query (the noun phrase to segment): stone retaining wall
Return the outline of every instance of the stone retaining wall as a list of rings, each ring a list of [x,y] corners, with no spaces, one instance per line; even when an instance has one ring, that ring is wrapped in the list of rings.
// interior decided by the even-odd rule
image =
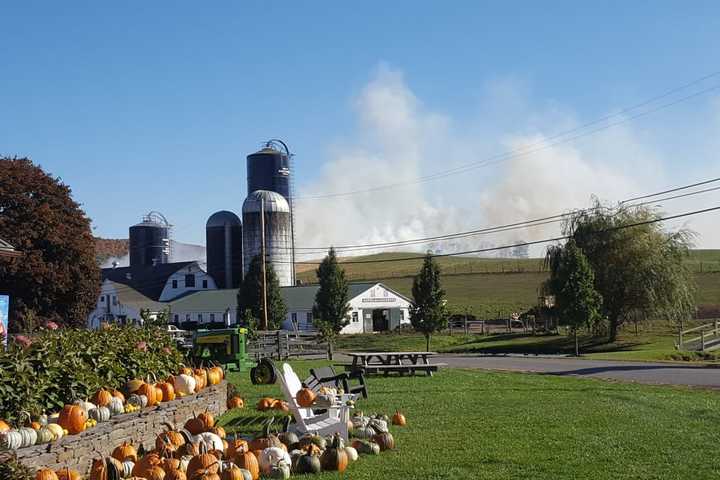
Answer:
[[[30,447],[17,450],[18,460],[29,467],[37,469],[46,467],[54,470],[65,467],[77,470],[84,475],[88,473],[93,459],[110,455],[113,449],[124,441],[132,442],[137,448],[141,443],[148,450],[154,447],[155,438],[164,428],[163,423],[177,424],[179,428],[194,414],[207,410],[217,416],[226,412],[227,384],[224,380],[221,384],[208,387],[197,394],[161,404],[152,408],[146,408],[139,412],[118,415],[113,417],[108,421],[77,435],[65,436],[58,442]]]

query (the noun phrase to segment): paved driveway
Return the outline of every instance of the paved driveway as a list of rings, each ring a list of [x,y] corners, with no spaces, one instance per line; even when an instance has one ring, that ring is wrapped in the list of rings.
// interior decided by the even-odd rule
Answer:
[[[450,367],[526,372],[533,372],[557,375],[570,375],[651,384],[665,384],[720,388],[720,368],[712,366],[687,366],[681,364],[588,360],[534,356],[468,355],[438,355],[433,361],[445,363]]]

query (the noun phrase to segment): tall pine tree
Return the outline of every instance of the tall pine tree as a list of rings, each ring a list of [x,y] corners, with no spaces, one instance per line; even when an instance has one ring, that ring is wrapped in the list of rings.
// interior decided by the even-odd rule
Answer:
[[[350,308],[349,301],[348,284],[346,280],[344,270],[339,267],[334,249],[330,248],[329,252],[320,265],[316,272],[320,287],[316,295],[313,311],[313,324],[318,329],[322,336],[328,343],[328,359],[333,360],[333,345],[338,334],[348,323],[347,314]]]
[[[426,347],[429,352],[431,335],[435,332],[441,330],[447,326],[447,316],[445,294],[440,282],[440,269],[433,259],[432,255],[428,252],[424,259],[423,265],[418,275],[414,277],[412,291],[414,302],[410,309],[410,317],[411,323],[416,331],[423,333],[426,339]]]
[[[261,256],[257,255],[252,260],[238,292],[238,311],[244,315],[248,309],[254,318],[263,319],[263,282]],[[278,278],[271,264],[267,263],[266,270],[268,321],[268,330],[276,330],[280,328],[287,315],[287,308],[280,294],[280,287]]]

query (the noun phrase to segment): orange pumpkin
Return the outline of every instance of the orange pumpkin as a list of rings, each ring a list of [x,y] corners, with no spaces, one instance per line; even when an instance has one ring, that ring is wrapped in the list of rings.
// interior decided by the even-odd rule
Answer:
[[[240,397],[238,396],[234,396],[227,400],[227,408],[229,409],[240,408],[244,408],[244,400]]]
[[[193,370],[191,368],[187,367],[182,367],[180,370],[180,374],[191,375],[193,374]]]
[[[124,394],[118,390],[114,389],[111,391],[112,396],[118,398],[119,398],[124,404],[126,400]]]
[[[187,480],[187,478],[186,474],[182,471],[178,469],[174,470],[170,470],[166,472],[166,475],[164,480]]]
[[[197,472],[192,476],[192,480],[221,480],[220,475],[216,472],[211,471],[211,469],[202,470]]]
[[[207,371],[207,381],[209,385],[216,385],[220,383],[222,379],[219,372],[217,370],[211,369]]]
[[[238,466],[231,463],[228,467],[223,470],[222,475],[222,480],[244,480],[244,476],[242,470]]]
[[[252,476],[252,480],[257,480],[260,474],[258,458],[256,455],[249,451],[245,448],[240,449],[235,457],[235,464],[239,466],[240,468],[248,470]]]
[[[204,421],[197,416],[194,416],[186,421],[184,428],[189,431],[193,435],[197,435],[206,431],[206,427]]]
[[[208,453],[202,453],[191,458],[188,464],[186,472],[190,478],[194,478],[199,473],[205,471],[209,471],[216,474],[219,470],[219,462],[215,455]]]
[[[45,468],[38,470],[36,473],[35,479],[38,480],[59,480],[57,475],[53,470],[46,468]]]
[[[176,396],[174,389],[173,384],[166,382],[162,382],[157,384],[157,386],[161,392],[162,396],[162,401],[166,402],[174,400]]]
[[[91,400],[92,403],[98,406],[108,406],[110,403],[113,396],[108,390],[102,388],[96,392],[93,396]]]
[[[151,451],[143,456],[139,461],[135,463],[132,471],[132,475],[142,477],[148,478],[148,472],[155,467],[159,468],[162,462],[162,459],[158,453]]]
[[[278,401],[274,402],[272,407],[274,410],[281,411],[287,413],[289,413],[289,406],[287,402],[278,400]]]
[[[12,429],[11,428],[10,425],[3,420],[0,420],[0,433],[3,433],[8,431]]]
[[[129,460],[135,463],[138,462],[137,451],[133,445],[126,441],[114,449],[111,456],[121,462],[124,462],[125,460]]]
[[[143,476],[146,480],[165,480],[166,472],[158,465],[154,465],[145,469]]]
[[[311,407],[316,400],[316,396],[315,392],[308,388],[302,388],[297,392],[296,396],[296,400],[299,406],[305,408]]]
[[[181,433],[173,430],[169,430],[164,432],[163,432],[156,437],[155,445],[157,450],[161,450],[170,446],[174,449],[177,449],[185,443],[185,439]]]
[[[405,426],[406,424],[406,419],[404,415],[398,411],[396,411],[392,418],[392,424],[394,425],[401,426]]]
[[[222,439],[226,439],[226,432],[223,427],[219,426],[215,426],[209,430],[211,432],[217,435]]]
[[[197,418],[201,420],[203,422],[204,426],[204,431],[208,431],[213,428],[215,424],[215,420],[213,414],[208,411],[206,409],[206,411],[197,415]]]
[[[35,421],[34,421],[30,423],[30,427],[35,430],[39,430],[42,426],[39,422]]]
[[[81,480],[81,474],[75,470],[70,469],[66,467],[56,471],[57,476],[59,480]]]
[[[270,409],[272,405],[275,400],[271,398],[268,397],[264,397],[259,400],[257,404],[257,410],[260,411],[265,411]]]
[[[239,438],[230,441],[226,449],[226,458],[233,460],[237,454],[243,451],[247,451],[249,447],[248,446],[248,442]]]
[[[65,405],[59,416],[58,423],[61,427],[67,430],[71,434],[78,434],[86,429],[85,423],[87,420],[87,413],[78,405]]]
[[[143,395],[147,397],[147,406],[150,407],[155,406],[158,402],[157,395],[157,391],[154,385],[145,383],[135,392],[139,395]]]

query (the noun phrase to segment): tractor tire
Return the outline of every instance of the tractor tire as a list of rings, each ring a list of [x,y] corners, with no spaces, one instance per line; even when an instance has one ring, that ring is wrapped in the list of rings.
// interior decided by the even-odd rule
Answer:
[[[264,385],[273,384],[276,382],[277,378],[273,363],[268,359],[263,359],[258,362],[257,366],[252,368],[250,371],[251,382],[255,385]]]

